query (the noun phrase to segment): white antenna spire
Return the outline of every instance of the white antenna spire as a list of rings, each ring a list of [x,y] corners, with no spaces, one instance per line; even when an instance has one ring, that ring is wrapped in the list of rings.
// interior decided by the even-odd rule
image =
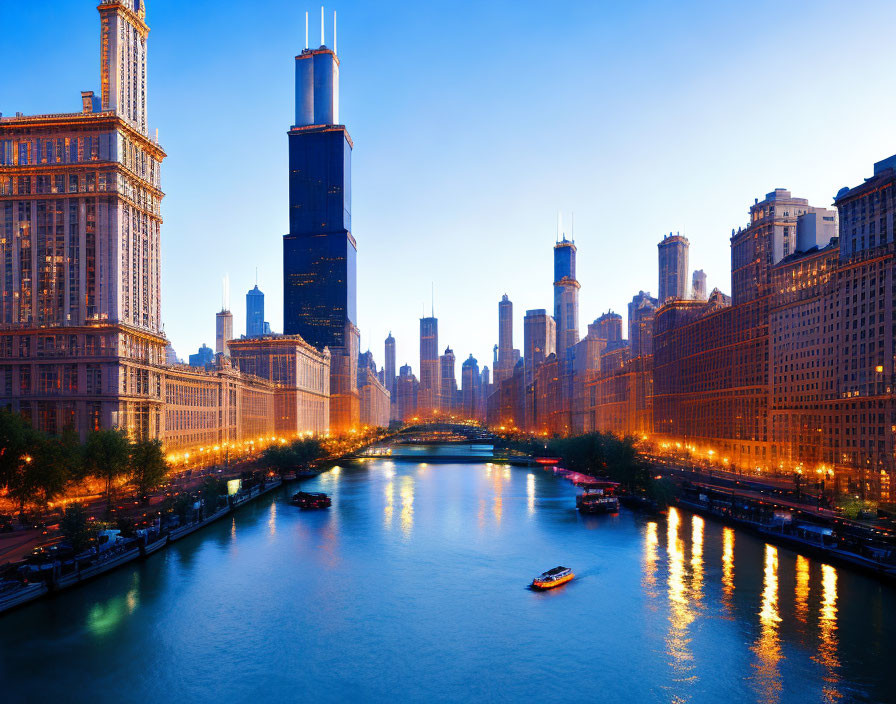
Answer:
[[[324,6],[321,6],[321,23],[320,40],[321,46],[325,46],[325,38],[324,15]]]
[[[574,241],[574,210],[571,214],[571,241],[575,242]]]
[[[337,52],[337,13],[334,9],[333,16],[333,51],[335,55]]]
[[[305,44],[304,48],[307,50],[309,47],[309,14],[307,10],[305,13]]]

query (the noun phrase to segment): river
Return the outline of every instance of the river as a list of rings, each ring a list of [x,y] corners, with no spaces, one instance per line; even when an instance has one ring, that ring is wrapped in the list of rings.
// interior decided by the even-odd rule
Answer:
[[[522,701],[545,697],[555,701],[696,702],[883,702],[896,700],[896,590],[860,575],[811,560],[681,510],[656,518],[623,510],[618,516],[581,516],[574,510],[574,486],[537,468],[376,460],[333,469],[304,485],[333,495],[331,510],[305,513],[288,504],[288,489],[263,498],[142,563],[0,617],[0,680],[4,701],[126,702],[459,701]],[[535,574],[560,564],[574,568],[578,578],[554,592],[535,593],[525,587]]]

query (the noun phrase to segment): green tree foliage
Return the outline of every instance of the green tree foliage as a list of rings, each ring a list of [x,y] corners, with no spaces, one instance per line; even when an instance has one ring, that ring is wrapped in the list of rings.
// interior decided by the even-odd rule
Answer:
[[[137,441],[130,447],[130,480],[136,489],[141,501],[145,506],[148,502],[148,494],[153,490],[163,484],[169,471],[160,440],[154,439]]]
[[[104,481],[107,507],[107,511],[111,511],[115,485],[115,481],[125,475],[127,471],[130,452],[130,444],[125,434],[118,430],[99,430],[91,433],[84,448],[85,464],[90,474]]]
[[[87,548],[96,531],[95,526],[88,522],[88,518],[86,510],[83,506],[75,504],[66,508],[63,516],[60,521],[60,528],[63,535],[72,546],[76,553],[81,552]]]
[[[21,510],[31,495],[33,475],[29,469],[35,451],[41,439],[39,434],[18,414],[2,409],[0,413],[0,486],[5,487],[13,498],[19,502]]]
[[[83,456],[76,436],[71,432],[62,436],[45,438],[35,445],[28,468],[30,476],[28,482],[31,500],[44,508],[55,498],[63,493],[70,482],[82,475]]]
[[[639,455],[633,437],[620,438],[610,433],[589,433],[583,435],[564,438],[554,438],[548,442],[547,455],[560,457],[565,468],[582,473],[605,477],[620,483],[622,489],[626,492],[647,497],[662,505],[667,504],[672,497],[672,490],[668,483],[654,478],[649,464]]]
[[[311,465],[325,456],[326,451],[321,442],[316,438],[301,438],[287,445],[274,445],[265,450],[261,460],[282,476],[286,473],[307,468]]]
[[[204,517],[207,517],[217,510],[219,497],[227,494],[227,484],[224,480],[214,477],[206,477],[203,482],[199,492],[203,502]]]

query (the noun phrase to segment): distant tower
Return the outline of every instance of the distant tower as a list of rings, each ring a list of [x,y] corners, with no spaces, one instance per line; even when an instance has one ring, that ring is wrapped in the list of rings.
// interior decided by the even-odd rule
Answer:
[[[455,372],[455,356],[450,347],[446,347],[444,354],[440,358],[441,398],[441,407],[444,412],[453,414],[456,410],[457,400],[457,384]]]
[[[494,365],[494,380],[496,384],[512,375],[514,363],[513,334],[513,304],[505,293],[499,303],[499,336],[497,360]]]
[[[396,370],[396,359],[395,340],[390,331],[385,341],[385,353],[384,384],[389,392],[393,393],[395,384]]]
[[[425,317],[420,319],[420,377],[418,397],[418,412],[424,414],[430,414],[440,408],[440,396],[441,380],[438,348],[438,319],[434,317]]]
[[[692,278],[692,295],[693,299],[703,301],[707,300],[707,294],[706,275],[703,270],[694,270]]]
[[[595,322],[597,337],[606,341],[609,347],[617,346],[622,340],[622,318],[619,314],[609,311],[598,318]]]
[[[216,314],[216,344],[215,353],[229,356],[229,349],[227,345],[228,341],[233,339],[233,317],[231,312],[225,308]]]
[[[689,269],[688,265],[689,241],[679,234],[673,235],[669,234],[658,245],[659,279],[659,293],[658,298],[660,306],[668,299],[684,299],[688,297],[687,277]]]
[[[524,367],[525,381],[527,385],[532,383],[534,379],[535,369],[543,363],[545,359],[556,351],[556,325],[554,320],[545,309],[527,310],[524,320]]]
[[[463,413],[466,418],[475,419],[479,417],[480,399],[480,388],[481,382],[480,373],[477,360],[471,354],[468,359],[463,362],[462,367],[462,394]]]
[[[261,292],[256,284],[254,288],[246,293],[246,337],[257,337],[263,335],[265,331],[264,320],[264,294]]]
[[[576,344],[579,339],[578,310],[578,297],[580,285],[576,278],[576,254],[577,250],[575,244],[563,235],[561,240],[554,246],[554,317],[557,337],[556,352],[560,360],[565,358],[566,350]]]

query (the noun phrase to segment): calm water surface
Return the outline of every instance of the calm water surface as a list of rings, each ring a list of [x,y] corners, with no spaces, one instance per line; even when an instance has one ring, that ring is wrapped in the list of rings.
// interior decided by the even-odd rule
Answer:
[[[555,701],[698,702],[884,702],[896,700],[896,592],[862,576],[816,562],[681,511],[656,519],[623,511],[618,517],[582,517],[574,509],[574,487],[538,469],[377,460],[328,472],[305,486],[333,494],[334,506],[327,512],[302,512],[286,503],[288,493],[267,497],[140,564],[0,618],[0,700],[73,702],[372,701],[519,701],[546,696]],[[536,573],[559,564],[573,567],[579,578],[557,591],[535,594],[524,587]]]

